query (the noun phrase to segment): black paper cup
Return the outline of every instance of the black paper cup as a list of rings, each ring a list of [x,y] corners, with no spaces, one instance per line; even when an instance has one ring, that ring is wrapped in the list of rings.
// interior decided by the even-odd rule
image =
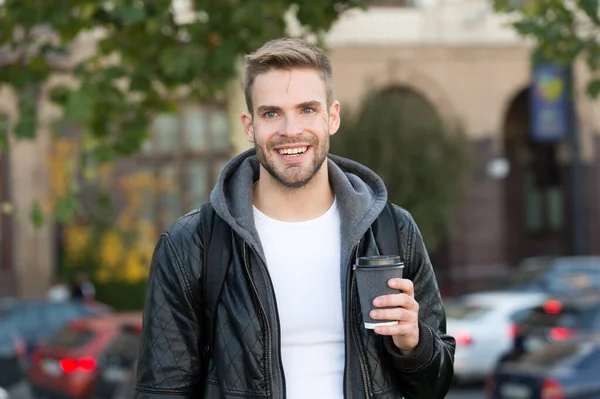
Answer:
[[[399,291],[388,286],[388,281],[393,278],[402,278],[404,265],[399,256],[388,255],[382,256],[374,256],[358,258],[354,268],[359,298],[364,325],[366,329],[373,329],[378,326],[390,326],[395,325],[399,322],[388,320],[373,320],[370,316],[370,311],[374,309],[373,300],[377,297],[390,294],[397,294]]]

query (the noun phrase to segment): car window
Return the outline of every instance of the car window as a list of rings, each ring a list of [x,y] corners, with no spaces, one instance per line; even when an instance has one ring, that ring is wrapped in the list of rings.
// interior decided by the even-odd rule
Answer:
[[[574,259],[565,259],[557,261],[554,267],[549,271],[547,281],[548,287],[552,290],[558,291],[583,290],[593,288],[600,288],[600,258],[593,258]]]
[[[509,320],[513,323],[519,323],[523,321],[529,314],[534,309],[530,308],[525,308],[527,309],[521,309],[516,311],[509,315]]]
[[[550,313],[546,311],[543,307],[536,307],[529,312],[522,318],[521,323],[522,324],[541,327],[554,327],[558,325],[560,318],[564,316],[566,312],[556,313]]]
[[[530,286],[536,286],[541,284],[542,277],[549,267],[547,264],[537,264],[534,266],[529,266],[517,269],[506,274],[494,283],[494,287],[497,289],[511,289],[522,288]]]
[[[39,305],[35,304],[26,304],[13,307],[8,317],[9,322],[14,326],[14,328],[21,332],[33,332],[39,330],[45,323],[45,319],[42,311]]]
[[[593,325],[593,329],[597,331],[600,331],[600,307],[599,307],[595,309],[595,313]]]
[[[464,301],[450,301],[445,304],[446,316],[448,318],[456,319],[461,320],[476,320],[482,317],[490,311],[491,307],[486,306],[473,303],[469,303]]]
[[[46,344],[47,346],[55,348],[78,348],[84,346],[88,343],[95,337],[95,333],[90,330],[75,328],[71,326],[64,326],[49,339]]]
[[[559,312],[548,312],[542,307],[536,307],[525,315],[519,323],[522,324],[532,326],[549,328],[560,327],[584,330],[589,330],[594,328],[598,310],[594,308],[570,308],[564,309]]]
[[[598,309],[594,308],[588,308],[576,312],[572,312],[563,316],[559,322],[561,327],[574,328],[588,330],[594,329],[598,312]]]
[[[53,321],[55,325],[61,325],[68,321],[70,321],[79,318],[82,314],[80,307],[72,303],[64,302],[66,303],[54,303],[48,306],[48,314],[49,318]]]
[[[0,357],[7,355],[12,355],[15,350],[15,342],[17,335],[14,330],[7,325],[0,324]]]
[[[520,362],[525,365],[531,365],[551,367],[561,364],[564,366],[569,366],[580,370],[589,367],[592,363],[598,352],[598,348],[597,344],[585,342],[571,341],[556,341],[545,346],[543,350],[533,352],[524,356]]]

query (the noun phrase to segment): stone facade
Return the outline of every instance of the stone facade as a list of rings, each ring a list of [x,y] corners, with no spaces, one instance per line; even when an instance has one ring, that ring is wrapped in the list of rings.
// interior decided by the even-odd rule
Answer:
[[[396,86],[408,87],[419,93],[432,104],[447,123],[459,123],[471,140],[475,164],[462,200],[456,211],[450,235],[440,254],[433,254],[441,283],[446,292],[457,293],[484,288],[525,256],[546,255],[568,255],[572,252],[568,197],[565,208],[566,230],[559,234],[537,237],[522,233],[518,237],[513,234],[514,227],[522,224],[521,216],[506,202],[522,202],[521,193],[510,187],[508,181],[494,179],[487,172],[488,162],[494,158],[507,156],[505,145],[508,134],[528,134],[526,118],[508,121],[508,112],[518,95],[529,86],[531,46],[501,27],[501,19],[493,15],[478,1],[430,1],[429,7],[420,9],[370,10],[349,15],[333,28],[328,39],[334,70],[335,94],[342,104],[352,106],[357,105],[366,92]],[[600,146],[600,104],[589,100],[585,95],[584,82],[588,75],[583,65],[577,64],[575,70],[578,93],[577,103],[582,151],[586,211],[588,252],[600,255],[600,209],[598,198],[600,191]],[[567,144],[559,144],[561,169],[569,191],[570,153]],[[469,15],[481,14],[480,21],[471,21]]]
[[[451,234],[439,254],[433,254],[443,290],[455,293],[483,288],[492,280],[506,272],[514,263],[509,230],[517,216],[508,214],[506,203],[510,200],[505,181],[492,179],[487,172],[487,165],[492,158],[505,155],[504,143],[507,129],[506,117],[513,100],[530,83],[530,45],[518,38],[512,30],[503,26],[503,19],[492,14],[487,0],[420,0],[415,8],[374,8],[367,11],[353,11],[343,16],[325,38],[333,62],[335,93],[342,104],[354,107],[366,92],[394,86],[406,86],[418,92],[432,104],[448,124],[460,124],[471,139],[475,162],[465,193],[454,217]],[[38,296],[44,293],[54,266],[54,247],[53,228],[50,223],[40,230],[34,229],[28,217],[31,203],[44,197],[48,189],[44,157],[49,152],[48,135],[42,131],[36,142],[24,142],[11,147],[9,159],[10,200],[16,205],[9,218],[3,217],[3,234],[9,222],[12,240],[12,272],[0,267],[0,295],[14,293],[24,296]],[[577,65],[578,107],[584,163],[588,243],[589,253],[600,254],[600,105],[585,98],[583,86],[587,72],[582,65]],[[228,93],[233,154],[249,148],[239,122],[239,114],[245,107],[241,85],[235,81]],[[10,94],[3,91],[0,95],[0,113],[11,114],[15,112]],[[298,33],[299,27],[289,18],[290,34]],[[564,253],[569,253],[570,245],[561,237]],[[568,152],[562,162],[567,168]],[[532,243],[527,249],[535,249]]]

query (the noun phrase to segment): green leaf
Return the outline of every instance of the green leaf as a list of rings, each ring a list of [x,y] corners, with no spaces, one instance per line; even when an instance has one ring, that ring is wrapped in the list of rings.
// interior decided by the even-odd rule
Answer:
[[[69,94],[65,109],[65,116],[72,121],[84,122],[92,118],[93,114],[92,113],[96,98],[96,91],[94,87],[90,85],[82,85],[79,89],[71,92]]]
[[[588,84],[587,89],[587,93],[592,99],[596,99],[599,98],[600,94],[600,79],[594,79],[596,80],[591,80]]]
[[[127,5],[118,7],[113,11],[113,15],[120,19],[123,22],[129,24],[136,24],[145,21],[146,17],[146,13],[144,8],[130,5]]]
[[[36,109],[34,103],[26,108],[21,110],[18,121],[14,129],[14,133],[17,138],[24,139],[33,139],[36,137],[37,125],[37,118]]]
[[[75,195],[73,194],[62,197],[57,201],[55,214],[54,216],[56,221],[60,223],[69,223],[73,221],[82,208],[81,204],[79,200]]]
[[[31,215],[30,213],[31,220],[35,228],[41,228],[44,222],[44,214],[39,202],[35,201],[31,209]]]
[[[93,159],[99,164],[109,163],[115,161],[118,157],[118,155],[114,148],[107,146],[99,146],[90,151],[90,153]]]
[[[10,121],[7,117],[0,116],[0,150],[6,150],[9,146],[9,139],[10,125]]]
[[[125,77],[127,74],[126,70],[121,66],[109,66],[108,68],[104,69],[103,74],[106,79],[111,80],[119,79]]]
[[[600,0],[578,0],[577,3],[581,10],[593,21],[597,24],[600,24]]]
[[[71,89],[65,86],[61,85],[60,86],[56,86],[51,89],[49,96],[51,101],[58,105],[62,106],[66,105],[69,98],[69,94],[71,93]]]

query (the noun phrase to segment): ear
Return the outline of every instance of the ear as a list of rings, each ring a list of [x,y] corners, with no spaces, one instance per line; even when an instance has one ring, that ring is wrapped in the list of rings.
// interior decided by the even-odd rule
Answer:
[[[254,128],[252,122],[252,117],[249,112],[246,111],[241,113],[241,121],[244,128],[244,133],[246,138],[249,142],[254,143],[255,139],[254,134]]]
[[[334,135],[338,130],[340,126],[341,121],[340,118],[340,105],[339,101],[336,100],[330,107],[329,112],[329,133],[330,135]]]

